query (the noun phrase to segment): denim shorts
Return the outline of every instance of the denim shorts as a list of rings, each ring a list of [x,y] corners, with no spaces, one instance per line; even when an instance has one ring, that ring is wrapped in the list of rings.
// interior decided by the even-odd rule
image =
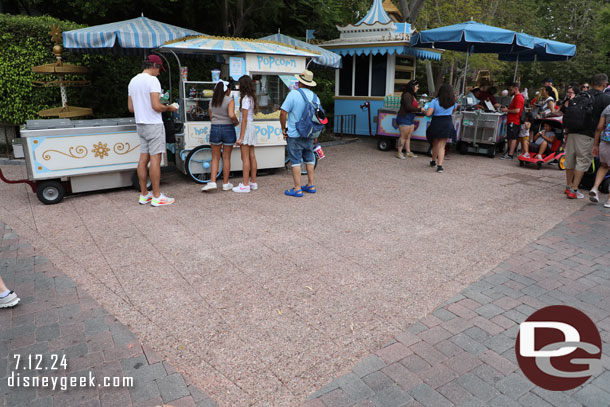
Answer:
[[[210,138],[209,140],[211,145],[234,145],[236,141],[236,136],[235,127],[231,124],[211,124]]]
[[[402,116],[398,115],[396,117],[396,123],[400,126],[407,126],[414,125],[415,115],[412,113],[407,113],[406,116]]]
[[[303,162],[306,164],[314,164],[313,139],[307,138],[299,138],[287,137],[287,147],[288,157],[291,163],[291,167],[300,166]]]

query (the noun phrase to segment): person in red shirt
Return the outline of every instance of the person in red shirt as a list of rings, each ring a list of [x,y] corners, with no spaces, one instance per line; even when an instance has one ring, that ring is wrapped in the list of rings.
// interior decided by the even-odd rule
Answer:
[[[507,139],[509,143],[509,150],[505,155],[500,158],[505,159],[513,159],[514,153],[517,146],[519,133],[520,133],[520,120],[524,107],[524,99],[520,92],[519,83],[515,82],[510,86],[509,90],[513,98],[508,108],[503,108],[500,110],[507,113]]]

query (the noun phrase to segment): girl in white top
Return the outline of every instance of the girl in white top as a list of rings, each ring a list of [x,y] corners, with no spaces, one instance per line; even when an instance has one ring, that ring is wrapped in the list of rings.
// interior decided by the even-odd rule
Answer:
[[[257,164],[255,153],[256,139],[256,135],[253,122],[253,116],[258,110],[256,93],[253,81],[249,76],[243,75],[239,80],[241,119],[241,127],[239,137],[235,145],[240,147],[242,161],[243,163],[243,182],[233,188],[233,192],[246,193],[259,188],[256,182]]]
[[[539,118],[543,118],[548,116],[555,111],[555,100],[553,96],[552,88],[548,86],[541,88],[539,94],[538,99],[541,104],[541,107],[539,113]]]

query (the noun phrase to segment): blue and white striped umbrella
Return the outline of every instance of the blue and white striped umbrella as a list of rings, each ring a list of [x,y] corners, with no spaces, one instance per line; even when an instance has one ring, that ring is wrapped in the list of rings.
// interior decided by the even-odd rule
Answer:
[[[202,35],[198,32],[163,23],[143,17],[139,17],[134,19],[63,32],[63,44],[64,48],[77,51],[105,50],[119,48],[123,50],[147,50],[159,47],[166,42],[191,35]]]
[[[313,62],[320,65],[338,69],[342,67],[342,60],[340,55],[317,46],[279,33],[264,37],[259,39],[273,41],[302,48],[316,52],[321,55],[313,58]]]
[[[386,12],[383,7],[382,0],[375,0],[371,8],[368,12],[365,17],[355,24],[357,26],[362,24],[366,24],[371,25],[375,23],[380,22],[386,24],[392,21]]]
[[[251,53],[277,55],[312,57],[319,57],[320,55],[311,51],[302,50],[288,45],[282,45],[261,40],[235,39],[224,37],[217,37],[202,35],[197,37],[187,38],[164,45],[159,49],[170,49],[175,52],[184,53],[208,53],[212,54],[225,52],[238,53]]]

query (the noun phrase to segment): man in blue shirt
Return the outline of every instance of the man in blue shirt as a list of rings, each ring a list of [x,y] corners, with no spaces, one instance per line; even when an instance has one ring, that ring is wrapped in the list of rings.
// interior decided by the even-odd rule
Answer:
[[[294,184],[294,188],[285,191],[285,195],[299,197],[303,197],[303,192],[312,193],[316,193],[316,188],[314,184],[314,144],[317,140],[301,137],[296,128],[296,124],[299,120],[307,107],[306,103],[298,90],[292,90],[286,98],[281,107],[280,121],[282,129],[283,136],[287,143],[287,147],[288,157],[291,163]],[[316,83],[313,79],[313,73],[307,70],[300,74],[294,76],[300,81],[296,84],[304,92],[306,97],[309,101],[313,101],[315,93],[310,89],[315,87]],[[306,164],[308,183],[301,187],[301,166],[302,162]]]

